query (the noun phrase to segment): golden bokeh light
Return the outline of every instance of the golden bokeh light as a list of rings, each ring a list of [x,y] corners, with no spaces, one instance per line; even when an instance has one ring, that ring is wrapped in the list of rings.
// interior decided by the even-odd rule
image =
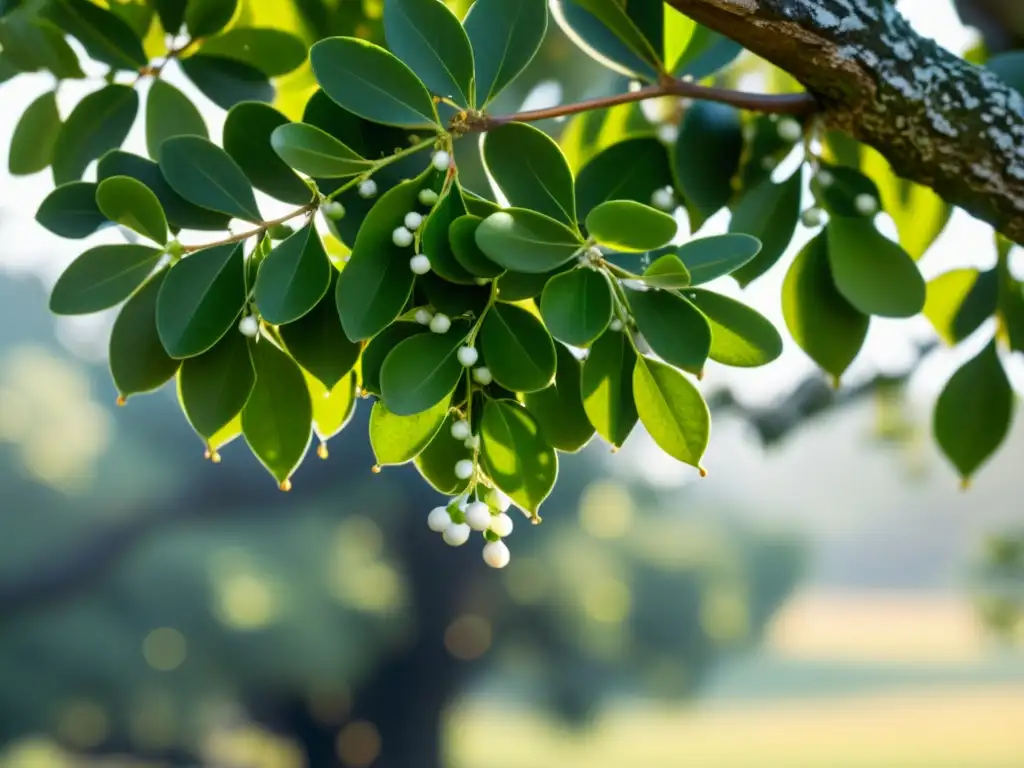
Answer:
[[[177,630],[171,627],[162,627],[152,631],[144,638],[142,646],[142,652],[147,664],[156,670],[166,672],[175,670],[185,661],[187,650],[186,638]]]
[[[491,646],[492,642],[492,626],[489,620],[481,616],[473,614],[465,614],[456,618],[446,629],[444,639],[445,647],[452,656],[461,660],[470,661],[477,659],[484,655]]]
[[[368,768],[379,757],[381,749],[381,738],[377,729],[371,722],[359,720],[348,724],[340,732],[337,738],[336,749],[338,756],[342,763],[350,768]]]

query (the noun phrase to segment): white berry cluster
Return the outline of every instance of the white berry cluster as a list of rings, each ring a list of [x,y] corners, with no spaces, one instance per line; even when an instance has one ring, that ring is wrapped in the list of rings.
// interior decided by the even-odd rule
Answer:
[[[510,552],[503,540],[512,533],[514,525],[511,517],[507,514],[510,504],[509,498],[495,488],[488,492],[484,501],[477,499],[471,501],[467,496],[456,497],[446,506],[438,506],[430,512],[427,519],[428,527],[433,531],[441,534],[444,541],[451,546],[460,546],[467,543],[473,531],[481,532],[486,542],[482,552],[484,561],[493,568],[504,568],[510,561]]]

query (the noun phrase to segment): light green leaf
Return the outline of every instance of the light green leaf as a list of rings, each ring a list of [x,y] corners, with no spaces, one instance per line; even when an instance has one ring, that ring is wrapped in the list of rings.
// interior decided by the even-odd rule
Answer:
[[[313,197],[313,192],[276,153],[272,146],[272,136],[275,130],[289,122],[285,116],[269,105],[258,102],[242,102],[231,108],[225,121],[223,132],[223,145],[225,150],[235,161],[255,188],[279,200],[297,205],[309,204]]]
[[[696,374],[701,373],[708,358],[712,342],[711,331],[707,318],[689,301],[676,293],[657,290],[639,291],[626,289],[627,300],[638,327],[653,351],[668,363]]]
[[[180,367],[180,361],[170,358],[161,344],[156,326],[156,303],[160,288],[168,270],[164,269],[154,275],[125,303],[115,321],[110,335],[108,361],[114,384],[122,397],[157,389],[174,377]]]
[[[730,233],[744,233],[755,237],[761,241],[761,250],[752,260],[732,273],[742,288],[762,275],[777,263],[792,241],[800,216],[802,186],[801,173],[799,169],[788,180],[776,185],[768,176],[743,195],[733,213],[729,228]]]
[[[472,45],[475,67],[476,107],[483,109],[522,72],[539,50],[547,29],[547,3],[543,0],[475,0],[464,20],[464,27]]]
[[[641,421],[656,444],[672,457],[705,473],[700,461],[708,445],[710,434],[710,411],[696,387],[682,374],[669,366],[649,358],[639,357],[636,362],[633,374],[633,386],[637,410]]]
[[[732,197],[732,179],[738,170],[743,147],[743,140],[739,112],[733,107],[712,102],[698,101],[688,108],[680,126],[678,138],[672,152],[674,172],[688,204],[696,211],[698,224],[726,205]]]
[[[923,312],[931,323],[942,340],[950,347],[956,344],[964,338],[957,332],[955,322],[967,296],[971,294],[980,276],[979,270],[966,268],[953,270],[940,275],[927,283],[927,295]]]
[[[252,188],[243,171],[231,156],[211,142],[196,136],[178,136],[163,142],[159,164],[161,171],[172,188],[185,199],[198,206],[257,223],[262,218],[255,200]]]
[[[540,306],[541,315],[552,336],[570,345],[584,347],[596,340],[605,330],[611,321],[613,306],[611,288],[604,273],[588,268],[579,268],[549,279],[543,291]]]
[[[309,176],[321,178],[340,178],[361,174],[371,168],[373,164],[360,156],[347,146],[326,132],[314,126],[301,123],[288,123],[276,128],[271,135],[271,145],[280,158],[291,167]]]
[[[529,210],[514,208],[492,214],[481,223],[476,232],[476,243],[487,257],[508,270],[528,274],[536,274],[549,272],[571,260],[583,245],[582,240],[577,234],[555,220]]]
[[[384,4],[383,23],[389,49],[413,70],[431,92],[454,101],[461,106],[473,107],[472,96],[474,69],[473,53],[468,37],[457,17],[440,0],[389,0]]]
[[[59,185],[69,182],[80,180],[89,164],[109,150],[118,148],[126,138],[138,112],[138,95],[132,87],[121,85],[109,85],[86,96],[74,108],[61,129],[54,144],[52,166],[55,183]]]
[[[255,286],[255,300],[261,314],[268,322],[277,325],[294,322],[312,310],[325,295],[331,283],[332,268],[319,235],[314,225],[310,223],[280,243],[269,253],[259,270]]]
[[[149,156],[158,161],[160,149],[165,140],[174,136],[191,135],[208,138],[207,128],[201,115],[190,99],[183,94],[177,88],[161,79],[154,79],[147,96],[146,115],[146,142]]]
[[[147,58],[140,39],[129,25],[113,13],[86,0],[55,0],[46,7],[47,15],[60,29],[78,40],[92,59],[119,69],[135,70],[147,64]]]
[[[250,397],[256,382],[256,374],[249,343],[241,333],[228,333],[206,352],[182,362],[179,377],[179,394],[183,410],[189,422],[200,437],[209,440],[240,414]]]
[[[49,166],[52,160],[56,141],[62,126],[62,122],[57,108],[55,91],[48,91],[32,102],[19,119],[11,139],[8,166],[11,176],[29,175],[43,170]]]
[[[445,399],[425,411],[413,415],[399,416],[389,411],[383,401],[376,402],[370,414],[369,427],[369,437],[378,465],[400,465],[412,460],[422,452],[438,432],[449,411],[449,402]]]
[[[192,38],[204,38],[215,34],[223,29],[231,20],[235,14],[239,0],[188,0],[184,18],[186,26]]]
[[[686,296],[709,320],[712,336],[709,358],[719,363],[736,367],[756,367],[766,365],[779,357],[783,350],[782,338],[771,322],[750,307],[725,296],[704,289],[691,289],[684,292]]]
[[[691,240],[677,250],[678,256],[686,266],[690,274],[693,285],[699,285],[733,273],[754,259],[762,247],[758,239],[749,235],[737,234],[727,234],[717,236]]]
[[[93,313],[115,306],[130,296],[147,278],[161,258],[161,252],[154,248],[131,244],[96,246],[84,252],[71,263],[56,282],[50,297],[50,310],[59,315],[76,315]]]
[[[653,262],[638,279],[642,280],[645,284],[653,288],[668,289],[684,288],[692,284],[692,277],[686,266],[675,253],[665,253]]]
[[[547,444],[541,435],[539,425],[526,409],[516,402],[507,400],[488,400],[485,405],[481,428],[481,456],[485,469],[495,485],[507,495],[518,506],[539,520],[538,509],[554,487],[558,471],[558,460],[554,449]]]
[[[199,49],[202,53],[234,60],[258,69],[269,77],[278,77],[293,71],[302,65],[306,58],[306,46],[300,37],[282,30],[269,28],[235,27],[217,36],[204,40]]]
[[[45,19],[23,11],[7,14],[0,25],[0,65],[6,65],[5,80],[20,72],[33,72],[45,69],[58,79],[75,79],[84,77],[77,55],[64,38],[63,32],[56,26]]]
[[[447,402],[465,370],[457,358],[457,351],[462,344],[468,328],[464,323],[455,323],[448,333],[442,335],[432,333],[413,336],[399,343],[386,357],[380,371],[382,400],[392,413],[399,416],[410,416],[430,409],[440,402]]]
[[[362,377],[362,387],[366,392],[381,396],[380,374],[384,361],[393,349],[401,342],[413,336],[429,333],[428,329],[424,326],[414,322],[397,321],[386,327],[366,344],[360,360],[360,369]]]
[[[115,176],[102,180],[96,190],[96,201],[99,208],[106,218],[130,229],[162,245],[167,243],[167,221],[159,201],[151,190],[139,181],[127,176]]]
[[[634,400],[632,377],[636,358],[635,352],[624,333],[610,330],[604,333],[592,346],[583,366],[581,381],[581,389],[584,408],[591,423],[595,427],[598,434],[615,447],[621,447],[637,422],[638,417]]]
[[[583,406],[581,390],[582,367],[580,361],[563,344],[556,344],[557,366],[555,383],[545,389],[524,395],[522,399],[527,408],[537,421],[544,439],[549,444],[559,450],[574,453],[583,448],[594,435],[595,430],[588,418]]]
[[[587,233],[601,244],[613,249],[626,252],[644,252],[662,247],[674,238],[678,228],[675,219],[666,213],[637,202],[625,200],[611,200],[598,205],[586,216]]]
[[[496,382],[503,387],[513,392],[529,392],[543,389],[550,385],[555,376],[556,362],[554,343],[545,327],[533,314],[515,305],[498,302],[487,312],[480,330],[479,342],[488,366]]]
[[[457,182],[450,185],[448,190],[434,206],[423,222],[420,238],[420,251],[428,255],[431,265],[431,271],[449,283],[465,285],[475,285],[474,275],[465,268],[456,257],[450,241],[449,234],[453,221],[465,214],[465,208]],[[428,0],[433,3],[438,0]]]
[[[461,492],[469,485],[469,480],[456,477],[453,469],[458,461],[472,458],[471,451],[465,447],[464,441],[453,438],[451,434],[451,426],[455,419],[455,415],[450,413],[429,444],[414,460],[415,466],[425,480],[440,493],[450,496]]]
[[[35,220],[49,231],[61,237],[79,239],[89,236],[109,222],[99,209],[95,197],[97,185],[90,182],[72,182],[56,187],[43,201],[36,214]]]
[[[350,420],[355,410],[356,398],[356,372],[352,371],[339,380],[332,389],[328,390],[320,380],[307,373],[305,375],[313,407],[313,430],[321,441],[321,446],[318,452],[322,458],[327,458],[325,445],[328,440],[340,432]]]

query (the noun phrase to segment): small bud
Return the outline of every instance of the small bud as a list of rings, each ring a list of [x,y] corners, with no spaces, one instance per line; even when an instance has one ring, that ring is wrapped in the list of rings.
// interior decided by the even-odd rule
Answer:
[[[832,186],[835,180],[833,174],[826,169],[821,169],[816,176],[818,182],[821,186],[826,188]]]
[[[501,514],[492,517],[490,524],[490,529],[500,537],[504,538],[508,536],[512,533],[514,526],[512,518],[507,514],[503,512]]]
[[[862,216],[872,216],[877,213],[879,208],[877,200],[873,195],[867,193],[863,193],[856,196],[854,203],[856,209]]]
[[[166,247],[166,252],[174,259],[180,258],[184,253],[184,247],[178,240],[171,240]]]
[[[671,211],[675,209],[676,205],[676,201],[674,193],[670,187],[666,187],[653,191],[651,198],[651,202],[652,206],[664,211]]]
[[[507,495],[497,488],[490,490],[486,498],[487,503],[492,507],[502,513],[506,512],[510,508],[511,502]]]
[[[362,180],[358,185],[358,193],[360,197],[368,199],[376,196],[378,190],[376,182],[371,179]]]
[[[493,377],[490,371],[487,367],[481,366],[473,370],[473,379],[479,384],[483,386],[487,386],[493,381]]]
[[[821,226],[823,222],[823,213],[821,209],[816,207],[812,207],[804,211],[801,216],[801,220],[804,226],[810,228],[816,228]]]
[[[475,451],[479,448],[480,443],[480,439],[478,435],[471,435],[465,439],[463,444],[467,449]]]
[[[410,259],[410,268],[413,273],[417,275],[423,275],[430,271],[431,265],[429,258],[423,254],[417,254]]]
[[[471,528],[466,523],[451,523],[443,533],[443,540],[451,546],[456,547],[465,544],[468,540],[471,534]]]
[[[329,457],[329,453],[328,448],[326,443],[321,442],[317,447],[317,453],[318,457],[322,460],[327,460]]]
[[[475,531],[486,531],[491,525],[491,514],[490,509],[486,503],[477,501],[468,505],[465,512],[466,523]]]
[[[439,533],[445,532],[453,523],[446,507],[435,507],[429,514],[427,520],[428,527],[433,531]]]
[[[434,315],[429,324],[430,330],[435,333],[442,334],[446,333],[450,328],[451,322],[448,316],[442,313]]]
[[[453,423],[451,429],[451,434],[454,439],[464,441],[471,436],[471,428],[468,422],[464,420],[460,420]]]
[[[476,363],[479,357],[477,350],[474,347],[466,345],[459,348],[457,355],[459,362],[465,367],[471,367]]]
[[[510,552],[506,544],[500,540],[495,542],[488,542],[483,549],[483,558],[486,564],[493,568],[503,568],[508,565],[510,558]]]
[[[249,338],[255,338],[259,332],[259,322],[254,316],[248,315],[241,319],[238,326],[238,330],[245,336]]]
[[[618,318],[613,318],[609,325],[609,330],[616,332],[621,332],[623,329],[623,325],[622,321]]]
[[[439,150],[433,155],[432,164],[435,169],[439,171],[445,171],[449,168],[451,160],[449,153],[443,150]]]
[[[787,142],[794,143],[800,140],[803,135],[803,129],[799,122],[791,118],[787,118],[780,121],[777,126],[777,131],[780,138]]]
[[[428,310],[424,308],[421,308],[416,311],[415,316],[416,322],[422,325],[429,325],[434,315]]]
[[[474,469],[474,464],[472,460],[464,459],[457,462],[454,468],[454,472],[457,478],[461,480],[467,480],[472,476]]]
[[[392,238],[394,244],[399,247],[407,247],[413,243],[413,236],[411,232],[403,226],[399,226],[393,231]]]
[[[658,140],[667,145],[671,145],[675,143],[678,137],[678,127],[672,123],[665,123],[658,126],[657,131],[657,136]]]
[[[292,482],[288,479],[286,479],[279,484],[279,489],[283,492],[290,492],[292,489]]]
[[[430,207],[436,203],[438,199],[438,195],[433,189],[422,189],[418,195],[418,200],[422,205]]]
[[[344,207],[339,201],[330,201],[321,206],[321,209],[326,217],[333,220],[339,220],[344,217],[346,212]]]
[[[600,248],[596,246],[591,246],[586,250],[585,255],[586,259],[592,262],[596,262],[603,258],[603,254]]]
[[[413,211],[409,211],[404,218],[404,226],[411,231],[416,231],[421,225],[423,221],[422,215]]]

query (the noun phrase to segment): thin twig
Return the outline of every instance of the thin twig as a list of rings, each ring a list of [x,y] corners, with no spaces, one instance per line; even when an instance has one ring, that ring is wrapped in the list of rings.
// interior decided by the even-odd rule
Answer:
[[[274,220],[262,222],[257,228],[233,235],[224,239],[207,243],[182,247],[185,253],[189,253],[208,248],[240,242],[260,234],[273,227],[283,224],[296,217],[316,210],[319,205],[319,200],[314,200],[306,205]]]

